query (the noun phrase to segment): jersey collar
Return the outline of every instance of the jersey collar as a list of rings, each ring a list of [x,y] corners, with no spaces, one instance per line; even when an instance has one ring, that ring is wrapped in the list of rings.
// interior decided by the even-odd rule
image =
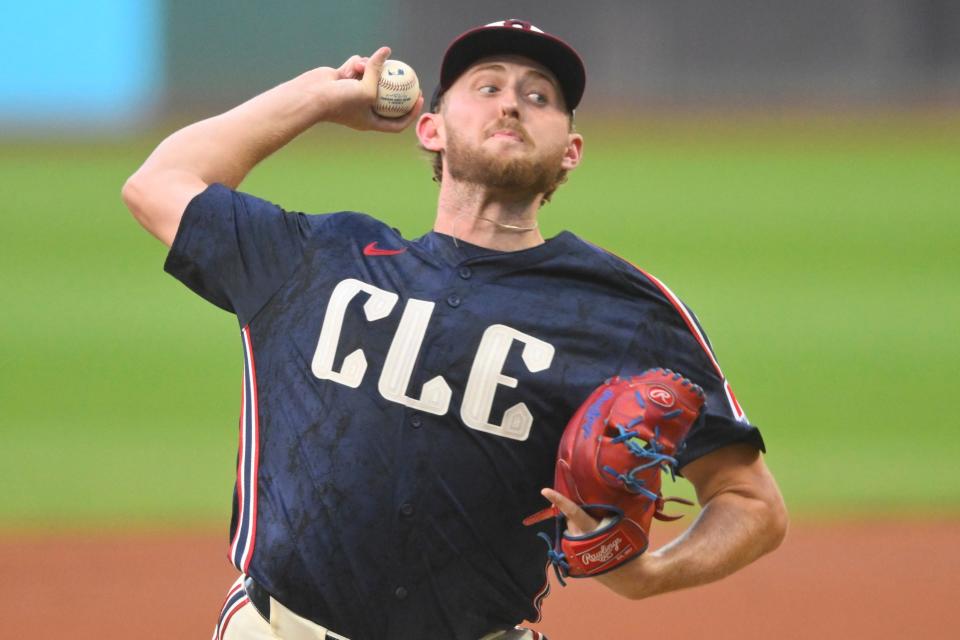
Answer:
[[[563,231],[538,246],[516,251],[500,251],[478,246],[435,231],[431,231],[423,236],[413,241],[413,245],[433,257],[450,266],[458,266],[468,264],[488,263],[492,265],[501,264],[512,267],[535,264],[564,253],[572,249],[577,240],[575,235],[567,231]]]

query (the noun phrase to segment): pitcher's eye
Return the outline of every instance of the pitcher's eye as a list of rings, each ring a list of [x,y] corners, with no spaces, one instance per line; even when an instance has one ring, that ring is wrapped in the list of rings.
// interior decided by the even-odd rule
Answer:
[[[543,105],[548,104],[549,100],[546,94],[536,91],[532,91],[527,94],[530,99],[537,104]]]

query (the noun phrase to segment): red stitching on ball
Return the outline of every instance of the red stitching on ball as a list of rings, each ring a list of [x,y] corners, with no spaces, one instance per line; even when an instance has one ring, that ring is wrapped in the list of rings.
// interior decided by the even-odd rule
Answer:
[[[379,83],[382,88],[389,90],[401,91],[409,89],[414,86],[414,81],[410,80],[402,84],[397,83],[381,79]]]

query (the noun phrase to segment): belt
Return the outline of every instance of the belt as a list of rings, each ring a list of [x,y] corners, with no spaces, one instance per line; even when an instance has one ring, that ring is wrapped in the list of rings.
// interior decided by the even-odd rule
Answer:
[[[256,611],[268,622],[270,621],[270,594],[251,577],[247,576],[244,580],[243,585],[248,598]]]
[[[302,617],[289,610],[278,601],[274,600],[276,612],[271,602],[271,595],[251,577],[246,576],[243,583],[244,589],[252,606],[270,625],[272,630],[283,637],[300,638],[309,638],[313,640],[349,640],[345,637],[331,631],[324,626]]]
[[[249,600],[256,611],[269,623],[271,622],[271,595],[251,577],[247,576],[244,580],[243,585]],[[536,638],[546,639],[546,637],[530,630],[518,628],[486,635],[482,640],[526,640]],[[326,639],[331,640],[347,640],[347,639],[326,629]]]

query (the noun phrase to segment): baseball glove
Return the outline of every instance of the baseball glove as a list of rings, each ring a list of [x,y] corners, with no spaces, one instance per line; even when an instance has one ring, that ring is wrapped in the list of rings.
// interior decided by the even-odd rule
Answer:
[[[662,470],[674,475],[676,450],[697,418],[704,403],[704,393],[698,385],[668,369],[648,369],[639,376],[610,379],[594,391],[579,408],[567,425],[561,439],[555,473],[554,489],[576,503],[600,523],[594,531],[584,535],[572,535],[565,529],[561,535],[563,515],[553,506],[523,520],[528,525],[555,517],[556,533],[553,540],[543,532],[539,534],[548,544],[550,557],[562,585],[564,577],[591,577],[610,571],[644,552],[648,546],[648,533],[653,519],[674,520],[680,517],[663,514],[664,503],[670,501],[693,504],[678,498],[663,498],[661,494]]]

